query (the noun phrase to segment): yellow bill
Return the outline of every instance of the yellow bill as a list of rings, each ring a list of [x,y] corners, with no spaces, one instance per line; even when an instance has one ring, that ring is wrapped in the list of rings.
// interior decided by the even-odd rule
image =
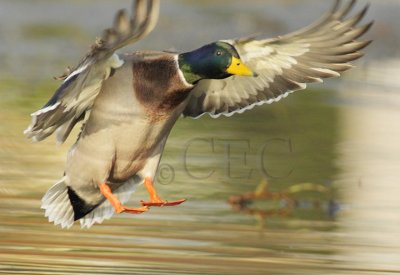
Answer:
[[[230,65],[227,69],[226,72],[233,75],[246,76],[257,76],[257,74],[253,72],[245,65],[243,63],[241,60],[235,57],[232,57],[232,60]]]

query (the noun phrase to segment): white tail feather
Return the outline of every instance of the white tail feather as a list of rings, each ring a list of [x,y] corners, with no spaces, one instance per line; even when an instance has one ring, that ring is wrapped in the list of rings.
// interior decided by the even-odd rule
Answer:
[[[43,198],[41,208],[45,210],[45,216],[48,217],[49,221],[54,223],[55,225],[59,225],[63,228],[70,228],[74,223],[74,213],[68,194],[68,189],[65,183],[65,177],[64,177],[49,189]],[[114,209],[108,200],[106,200],[80,220],[81,228],[90,228],[93,224],[102,222],[106,219],[110,219],[114,213]],[[131,195],[135,190],[135,186],[140,182],[135,178],[131,178],[131,179],[122,184],[114,193],[122,203],[126,203],[129,199]]]
[[[73,225],[74,221],[74,212],[71,204],[69,198],[68,193],[67,186],[64,181],[66,177],[64,177],[49,189],[43,198],[41,208],[45,210],[45,216],[48,217],[49,221],[54,223],[55,225],[59,225],[63,228],[69,228]]]

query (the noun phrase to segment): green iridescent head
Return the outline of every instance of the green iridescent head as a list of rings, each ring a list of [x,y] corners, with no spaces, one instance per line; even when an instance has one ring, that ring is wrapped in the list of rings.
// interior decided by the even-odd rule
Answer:
[[[187,82],[194,84],[202,79],[223,79],[233,75],[252,76],[256,75],[242,62],[236,49],[230,44],[226,42],[219,41],[204,46],[196,50],[179,55],[179,66]]]

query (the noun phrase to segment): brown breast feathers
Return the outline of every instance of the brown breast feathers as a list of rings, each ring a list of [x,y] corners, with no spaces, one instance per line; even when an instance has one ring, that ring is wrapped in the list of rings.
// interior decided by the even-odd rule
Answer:
[[[176,62],[173,55],[165,53],[156,55],[155,54],[149,55],[143,54],[133,61],[132,67],[133,77],[133,87],[135,95],[138,100],[144,107],[151,120],[159,121],[167,118],[169,113],[172,111],[187,98],[192,88],[187,86],[182,80],[178,74]]]

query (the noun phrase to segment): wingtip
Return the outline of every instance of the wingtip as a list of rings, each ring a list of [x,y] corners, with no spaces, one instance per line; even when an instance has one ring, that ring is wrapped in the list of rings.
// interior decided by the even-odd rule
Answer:
[[[368,28],[370,28],[375,24],[375,20],[373,20],[369,22],[366,26],[368,26]]]
[[[343,7],[336,10],[334,16],[334,17],[342,20],[345,17],[349,14],[354,7],[357,1],[358,0],[351,0],[348,4],[343,6]],[[339,1],[339,6],[341,6],[341,2],[343,1]]]
[[[363,49],[367,47],[375,41],[371,39],[372,40],[369,40],[365,41],[363,47],[360,49]]]
[[[335,0],[333,5],[332,6],[332,7],[329,12],[331,14],[335,14],[333,13],[337,12],[338,9],[341,3],[341,0]]]
[[[362,29],[362,33],[359,35],[361,36],[363,35],[371,29],[375,22],[373,19],[372,21],[368,23],[361,27]]]

